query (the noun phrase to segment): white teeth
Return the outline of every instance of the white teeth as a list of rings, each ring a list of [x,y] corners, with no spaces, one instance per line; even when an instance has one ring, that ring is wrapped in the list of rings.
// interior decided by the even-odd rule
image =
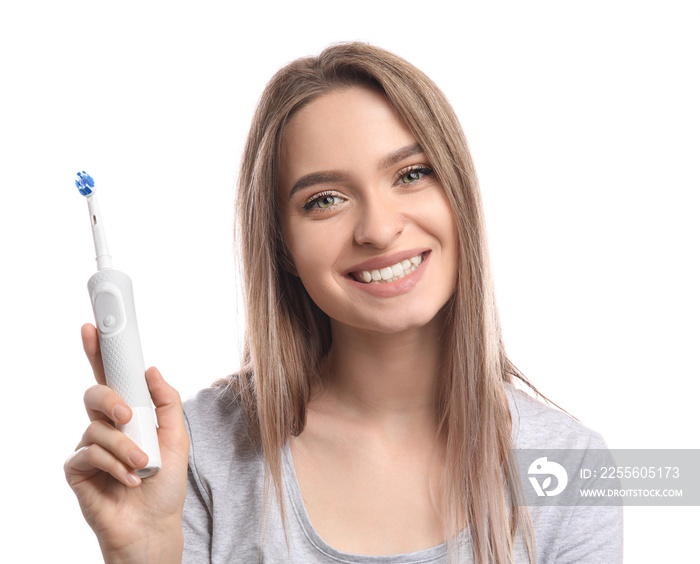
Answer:
[[[356,279],[365,283],[378,282],[393,282],[416,270],[418,266],[422,263],[422,255],[417,256],[406,259],[396,264],[377,270],[365,271],[361,271],[355,274]]]
[[[390,280],[394,275],[391,267],[385,267],[380,270],[380,273],[383,280]]]

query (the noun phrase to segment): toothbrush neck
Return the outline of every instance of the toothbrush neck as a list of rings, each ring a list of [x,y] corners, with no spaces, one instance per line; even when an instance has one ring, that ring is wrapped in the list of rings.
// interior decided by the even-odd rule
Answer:
[[[98,271],[110,269],[112,268],[111,256],[107,255],[96,256],[97,267]]]

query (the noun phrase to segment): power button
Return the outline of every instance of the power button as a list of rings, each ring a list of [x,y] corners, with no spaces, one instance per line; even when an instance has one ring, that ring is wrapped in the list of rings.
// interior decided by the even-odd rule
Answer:
[[[124,312],[123,302],[119,288],[115,285],[108,283],[99,285],[94,291],[93,296],[93,304],[95,316],[100,331],[106,334],[118,332],[123,326],[125,317]]]

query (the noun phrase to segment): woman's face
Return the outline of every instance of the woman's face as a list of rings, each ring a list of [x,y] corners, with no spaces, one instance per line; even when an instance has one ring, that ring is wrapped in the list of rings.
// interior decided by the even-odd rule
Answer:
[[[457,236],[453,214],[444,192],[420,146],[382,94],[366,87],[352,87],[323,95],[296,113],[288,125],[281,150],[279,195],[282,234],[298,275],[312,299],[334,322],[361,329],[391,333],[424,326],[432,320],[453,294],[456,282]]]

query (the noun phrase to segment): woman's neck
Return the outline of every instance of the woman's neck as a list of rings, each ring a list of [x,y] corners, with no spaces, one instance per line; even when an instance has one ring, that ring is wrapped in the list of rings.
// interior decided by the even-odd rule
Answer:
[[[323,368],[324,396],[338,406],[346,415],[381,425],[391,432],[418,427],[435,430],[437,426],[435,405],[437,386],[443,354],[440,333],[444,325],[444,320],[436,318],[426,326],[394,334],[387,334],[363,331],[332,322],[333,344]]]

